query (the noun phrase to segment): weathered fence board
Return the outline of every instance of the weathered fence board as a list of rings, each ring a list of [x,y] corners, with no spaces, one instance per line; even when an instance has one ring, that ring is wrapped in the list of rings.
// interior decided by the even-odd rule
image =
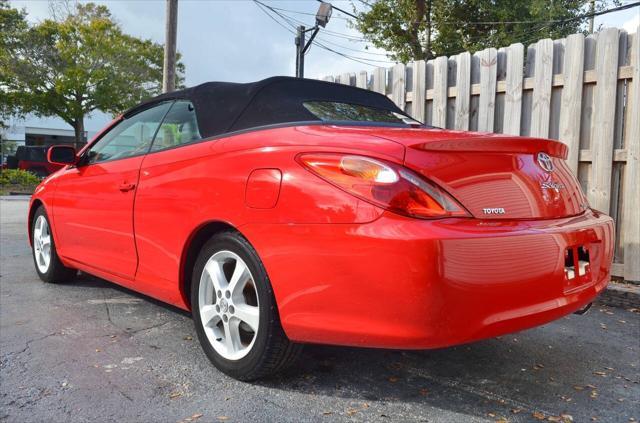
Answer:
[[[609,214],[610,207],[614,130],[615,109],[618,63],[618,30],[614,28],[608,28],[599,34],[596,49],[596,62],[597,82],[594,95],[594,112],[591,134],[592,145],[591,149],[594,153],[592,160],[592,184],[587,194],[591,205],[595,208]]]
[[[471,71],[471,56],[469,52],[463,52],[457,56],[457,69],[456,84],[457,92],[455,98],[455,129],[464,130],[469,130],[469,117],[471,90],[471,83],[470,79]]]
[[[423,61],[413,62],[412,71],[412,94],[413,92],[411,115],[416,119],[422,122],[425,118],[426,87],[426,63]]]
[[[495,102],[497,75],[497,52],[495,48],[488,48],[479,53],[480,65],[480,90],[478,118],[478,124],[477,126],[479,131],[493,131],[494,120]]]
[[[400,108],[404,110],[405,106],[405,96],[406,92],[405,77],[405,65],[401,64],[396,64],[392,69],[392,83],[391,98]]]
[[[567,37],[565,45],[563,79],[564,77],[564,85],[562,93],[562,101],[560,115],[560,120],[559,139],[569,147],[569,152],[567,163],[573,172],[577,174],[579,157],[580,125],[583,83],[584,47],[584,36],[581,34],[574,34]]]
[[[417,61],[410,64],[410,82],[405,76],[405,65],[397,65],[390,69],[390,79],[385,68],[374,68],[370,80],[358,73],[350,82],[387,95],[414,117],[431,125],[464,130],[494,131],[508,134],[558,138],[570,147],[567,162],[576,175],[594,208],[610,213],[616,221],[618,237],[613,274],[631,281],[640,282],[640,37],[615,28],[609,28],[589,36],[574,34],[562,40],[541,40],[527,47],[517,43],[502,49],[488,48],[473,54],[466,52],[450,57],[439,57],[428,62]],[[324,79],[342,82],[342,78],[329,78]]]
[[[623,241],[624,247],[624,279],[637,281],[640,273],[640,144],[640,26],[632,39],[631,50],[631,64],[633,68],[633,75],[627,86],[628,91],[626,115],[625,117],[627,122],[625,140],[626,153],[625,188],[623,195],[624,203],[622,214]]]
[[[506,86],[505,89],[505,111],[503,128],[504,134],[520,135],[520,129],[522,105],[523,76],[524,58],[524,46],[519,43],[510,45],[507,52]]]
[[[546,138],[549,136],[549,131],[551,99],[553,55],[553,41],[549,39],[544,39],[537,42],[536,46],[534,76],[534,83],[532,112],[531,129],[531,136]]]
[[[439,127],[446,127],[447,99],[447,83],[448,61],[447,57],[443,56],[435,59],[433,66],[434,74],[434,93],[433,100],[432,125]]]

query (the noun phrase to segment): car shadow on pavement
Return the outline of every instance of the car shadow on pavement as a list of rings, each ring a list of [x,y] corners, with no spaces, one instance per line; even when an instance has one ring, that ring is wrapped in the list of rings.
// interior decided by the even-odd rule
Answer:
[[[364,412],[373,403],[397,407],[397,403],[409,407],[431,407],[480,418],[504,417],[512,421],[528,421],[537,415],[556,416],[565,413],[573,415],[576,421],[585,421],[602,410],[602,403],[593,402],[601,393],[614,406],[619,395],[614,378],[621,379],[610,366],[622,349],[630,349],[629,345],[618,345],[616,351],[604,337],[613,335],[600,332],[597,321],[607,317],[594,311],[591,317],[569,316],[539,328],[460,346],[426,351],[403,351],[312,345],[306,345],[300,358],[292,367],[271,378],[251,383],[256,387],[313,397],[320,396],[350,403],[350,408],[326,412],[349,416]],[[114,290],[126,297],[139,299],[148,313],[157,314],[158,309],[149,305],[155,305],[167,312],[167,319],[172,315],[190,319],[190,313],[128,289],[88,275],[81,275],[77,281],[67,284],[81,289]],[[216,372],[202,353],[188,359],[202,361],[196,366]],[[389,417],[376,409],[376,420]],[[603,370],[611,374],[606,378],[600,376]]]
[[[102,290],[107,289],[111,289],[119,292],[125,295],[133,297],[150,304],[153,304],[164,309],[169,312],[174,313],[191,318],[191,313],[167,303],[160,301],[141,293],[111,282],[99,278],[82,272],[79,272],[78,276],[73,281],[58,283],[61,285],[66,285],[70,287],[76,287],[84,289],[89,288],[93,288]]]

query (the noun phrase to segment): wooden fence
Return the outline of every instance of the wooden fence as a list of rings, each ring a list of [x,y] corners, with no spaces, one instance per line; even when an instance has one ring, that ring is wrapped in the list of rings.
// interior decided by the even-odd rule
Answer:
[[[592,207],[610,214],[616,220],[616,245],[613,274],[629,281],[640,282],[640,48],[639,31],[632,35],[613,27],[589,36],[574,34],[560,40],[543,39],[526,48],[520,43],[498,49],[490,48],[471,54],[466,52],[450,57],[439,57],[433,60],[399,64],[389,69],[376,67],[370,75],[366,71],[327,77],[323,79],[366,88],[385,94],[415,118],[428,124],[454,129],[485,131],[557,139],[569,146],[568,164],[577,175]]]

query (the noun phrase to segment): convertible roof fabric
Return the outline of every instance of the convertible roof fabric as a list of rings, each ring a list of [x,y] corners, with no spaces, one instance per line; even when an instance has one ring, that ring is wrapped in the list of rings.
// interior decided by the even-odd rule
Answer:
[[[163,101],[181,99],[190,100],[194,106],[201,135],[205,138],[231,132],[267,125],[320,120],[303,106],[304,101],[329,101],[363,105],[404,114],[392,101],[382,94],[350,86],[317,80],[288,77],[272,77],[252,83],[207,82],[197,86],[157,96],[123,113],[125,118]]]

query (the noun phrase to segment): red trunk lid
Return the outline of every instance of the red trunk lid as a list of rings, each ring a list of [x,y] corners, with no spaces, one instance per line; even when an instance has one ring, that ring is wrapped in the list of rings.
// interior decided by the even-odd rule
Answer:
[[[588,205],[577,181],[565,163],[567,147],[558,141],[500,135],[435,129],[390,129],[379,130],[376,135],[406,145],[405,165],[437,183],[445,189],[477,218],[502,219],[559,218],[581,214]]]

